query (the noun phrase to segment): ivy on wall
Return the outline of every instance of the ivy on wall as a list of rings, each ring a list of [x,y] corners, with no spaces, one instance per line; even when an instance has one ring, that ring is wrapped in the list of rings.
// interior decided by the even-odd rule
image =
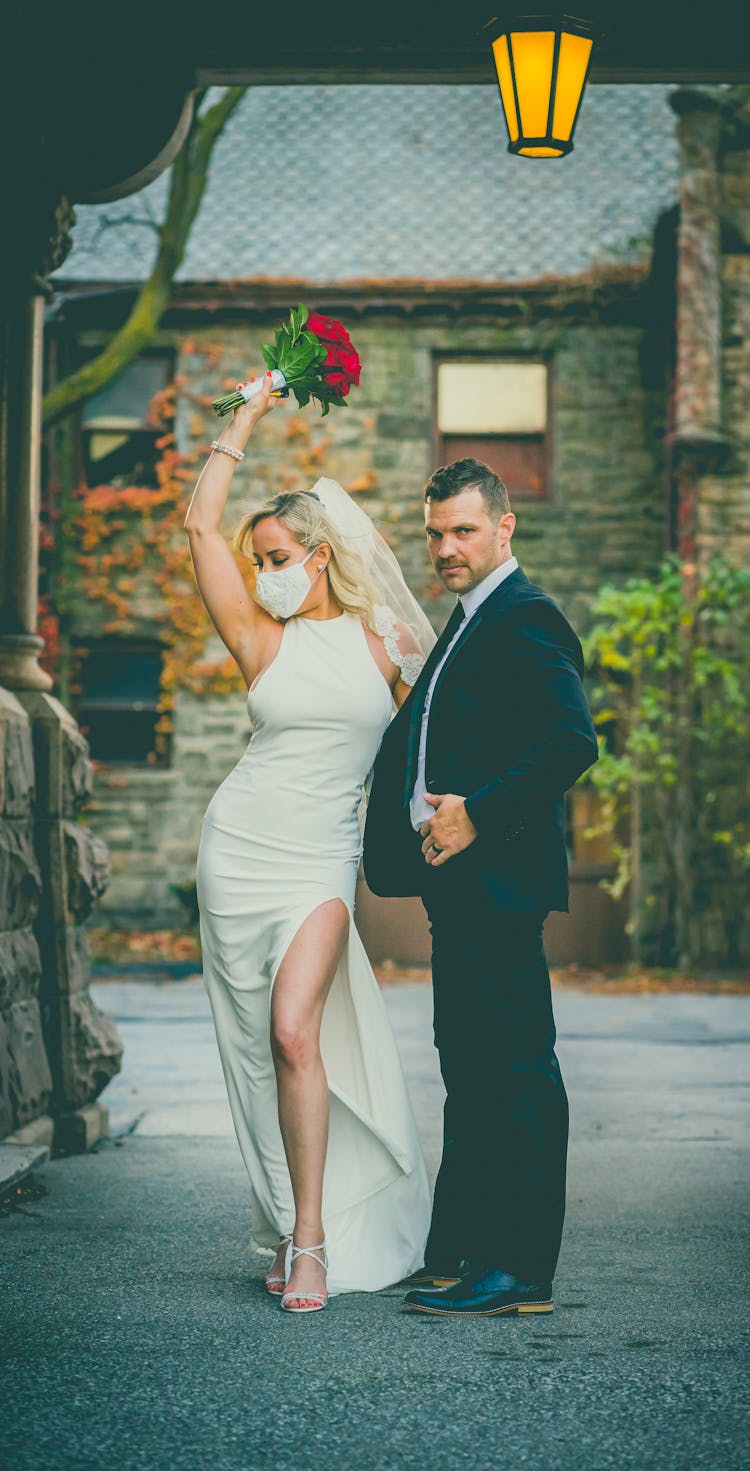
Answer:
[[[75,601],[82,597],[95,612],[95,622],[101,635],[133,636],[143,632],[145,624],[158,633],[163,649],[156,734],[158,754],[162,751],[172,729],[175,698],[179,688],[204,696],[242,689],[241,676],[231,655],[215,661],[205,661],[204,651],[211,628],[196,587],[183,525],[189,490],[195,480],[200,457],[195,453],[180,454],[175,445],[174,422],[180,385],[174,382],[152,400],[149,422],[160,430],[157,442],[156,487],[81,486],[68,500],[62,526],[68,572],[75,585]],[[57,610],[70,611],[74,598],[67,599],[63,582]],[[44,632],[50,636],[47,649],[48,665],[55,655],[51,624]],[[245,576],[251,575],[245,558],[238,558]]]

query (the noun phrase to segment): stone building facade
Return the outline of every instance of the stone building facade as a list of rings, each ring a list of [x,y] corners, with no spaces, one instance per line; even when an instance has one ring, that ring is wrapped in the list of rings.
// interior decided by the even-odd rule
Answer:
[[[582,634],[598,587],[654,571],[668,548],[707,556],[717,546],[741,556],[749,525],[746,461],[747,145],[741,122],[729,128],[716,92],[681,92],[671,103],[666,89],[601,88],[574,165],[586,154],[586,177],[523,175],[524,193],[494,154],[479,89],[456,89],[456,118],[472,151],[471,173],[431,131],[430,97],[399,99],[369,88],[358,145],[347,143],[336,184],[346,205],[344,236],[302,235],[282,199],[298,200],[303,179],[275,178],[273,167],[243,193],[248,166],[241,144],[253,125],[254,98],[236,115],[215,171],[237,205],[229,226],[215,218],[216,199],[209,190],[154,351],[177,383],[176,445],[194,475],[216,428],[209,400],[261,364],[259,349],[290,305],[300,299],[347,322],[365,364],[361,388],[324,422],[291,406],[263,424],[234,482],[226,526],[278,487],[310,485],[319,472],[334,476],[355,493],[392,543],[412,587],[440,627],[448,611],[423,547],[422,486],[435,464],[467,450],[509,466],[518,526],[514,546],[527,573],[553,593]],[[249,732],[241,691],[202,698],[178,690],[168,760],[100,761],[90,819],[110,848],[112,880],[97,910],[98,923],[156,928],[184,920],[203,810],[216,786],[240,755]],[[83,214],[79,246],[59,277],[62,309],[48,334],[58,353],[95,350],[118,320],[125,285],[148,268],[129,202],[127,211]],[[592,808],[583,787],[570,806],[573,920],[550,923],[552,957],[596,961],[626,953],[621,919],[600,887],[608,855],[584,836]],[[546,387],[544,414],[533,424],[442,424],[440,372],[457,363],[467,370],[543,371]],[[414,926],[392,911],[379,923],[362,895],[362,911],[372,952],[414,959],[405,938]],[[69,637],[81,646],[101,638],[101,615],[81,584],[70,600]],[[633,172],[611,170],[610,133],[625,125],[640,149]],[[135,581],[136,636],[159,639],[152,608]],[[491,156],[501,184],[493,205],[476,187]],[[389,205],[384,182],[412,167],[413,200],[405,180]],[[311,87],[310,106],[342,107],[341,94]],[[382,145],[369,176],[363,164],[370,132]],[[81,425],[82,440],[107,427],[106,414]],[[223,657],[207,625],[206,661]],[[445,179],[425,175],[428,155],[433,168],[459,169]],[[375,259],[382,269],[377,279],[363,274]]]
[[[746,94],[697,89],[679,95],[679,169],[674,135],[659,112],[666,89],[591,87],[573,157],[553,172],[510,165],[487,109],[496,107],[493,87],[463,88],[458,116],[456,88],[381,88],[387,119],[366,103],[370,88],[255,88],[248,101],[267,167],[260,170],[238,114],[180,282],[207,283],[204,305],[211,311],[212,281],[279,281],[325,306],[325,287],[352,277],[369,284],[371,306],[382,296],[382,283],[406,275],[429,294],[435,281],[516,283],[518,313],[525,313],[529,284],[547,276],[582,277],[607,259],[644,265],[657,213],[681,199],[674,263],[678,304],[672,359],[674,388],[666,406],[669,544],[705,557],[714,545],[746,560],[748,533],[748,306],[750,134]],[[144,276],[144,250],[159,214],[159,197],[141,213],[116,203],[156,177],[176,155],[189,128],[199,47],[189,25],[145,49],[137,27],[123,30],[114,66],[93,66],[77,27],[25,35],[34,20],[16,7],[8,22],[11,52],[42,54],[34,75],[9,75],[3,96],[13,125],[5,129],[9,198],[25,200],[9,235],[1,285],[3,434],[0,440],[0,646],[0,1136],[54,1102],[61,1136],[96,1132],[86,1109],[118,1062],[114,1029],[99,1021],[86,996],[86,952],[80,924],[106,880],[104,853],[80,821],[91,777],[87,754],[38,661],[37,576],[42,321],[50,276],[65,258],[78,199],[107,203],[80,211],[72,271],[58,275],[59,303],[71,316],[52,337],[75,339],[78,284],[121,291]],[[733,25],[706,36],[697,23],[669,39],[659,25],[639,29],[637,15],[629,38],[605,40],[605,78],[659,77],[667,53],[675,76],[736,76]],[[256,41],[234,35],[229,52],[217,52],[212,33],[202,76],[264,77]],[[141,822],[152,776],[180,780],[178,763],[168,771],[134,771],[125,822]],[[385,18],[384,74],[410,78],[413,56]],[[450,34],[443,34],[426,74],[464,74]],[[325,53],[326,76],[351,73],[352,56],[337,28]],[[214,743],[234,759],[236,721],[216,709]],[[318,17],[300,52],[308,76],[320,74]],[[115,793],[117,775],[100,768],[97,785]],[[289,201],[286,237],[279,241],[280,201]],[[369,67],[370,21],[358,56]],[[402,240],[418,245],[406,267]],[[393,92],[412,95],[404,107],[393,106]],[[115,238],[120,240],[120,263],[112,270]],[[185,700],[184,736],[194,712]],[[469,56],[469,76],[485,75]]]
[[[498,150],[496,100],[485,88],[361,88],[356,91],[358,129],[350,130],[351,96],[332,87],[250,92],[218,146],[207,191],[154,353],[161,353],[177,386],[176,448],[195,471],[216,428],[209,400],[260,364],[260,345],[298,299],[347,321],[364,363],[362,384],[346,409],[321,420],[290,407],[264,424],[235,480],[226,525],[279,486],[310,485],[319,472],[334,476],[355,493],[392,543],[412,587],[439,628],[449,609],[428,563],[423,532],[423,485],[437,462],[471,451],[505,469],[519,520],[515,546],[526,571],[552,592],[582,632],[596,587],[657,565],[667,536],[663,383],[649,318],[651,241],[658,216],[677,199],[675,124],[664,88],[602,88],[592,95],[587,129],[565,175],[521,172]],[[203,811],[213,791],[241,753],[249,731],[241,691],[205,699],[183,689],[177,693],[168,761],[100,762],[90,819],[110,848],[112,880],[96,912],[99,923],[160,927],[185,918],[179,891],[189,890]],[[137,203],[80,213],[77,248],[58,277],[60,307],[47,333],[58,360],[97,349],[116,322],[129,283],[148,270],[149,222],[163,205],[163,182],[146,191],[139,228]],[[584,797],[570,829],[574,872],[589,897],[582,929],[620,951],[611,903],[598,887],[604,856],[583,839],[587,811]],[[473,378],[510,371],[519,383],[528,373],[536,386],[506,422],[493,406],[487,420],[464,418]],[[95,434],[123,427],[113,398],[82,417],[80,473],[96,484]],[[73,644],[92,646],[101,636],[102,615],[83,582],[69,600],[68,633]],[[610,165],[611,130],[626,127],[637,134],[643,155],[614,180]],[[260,175],[246,144],[271,104],[277,120]],[[136,576],[130,643],[159,634]],[[312,140],[290,155],[283,142],[287,122],[301,138],[325,115],[331,158]],[[444,404],[443,373],[458,367],[465,373],[464,404]],[[301,231],[299,203],[320,176],[325,217],[314,207]],[[382,954],[390,942],[371,928],[371,948]],[[208,637],[205,658],[221,658],[219,642]],[[74,709],[86,726],[86,690]]]
[[[641,360],[648,330],[642,316],[646,283],[637,278],[600,284],[593,308],[589,294],[550,292],[519,323],[516,304],[474,299],[431,301],[429,319],[421,319],[418,298],[409,312],[369,311],[367,302],[356,303],[356,341],[366,367],[362,386],[347,409],[324,420],[288,407],[263,423],[235,477],[225,524],[228,532],[246,510],[280,487],[310,486],[317,473],[329,474],[351,489],[391,542],[410,584],[439,628],[450,606],[432,572],[424,543],[422,490],[441,448],[433,408],[436,376],[443,361],[469,365],[542,363],[550,380],[544,493],[513,499],[519,522],[514,546],[527,573],[550,590],[582,631],[593,594],[602,581],[656,568],[664,546],[666,516],[661,405],[658,395],[643,386]],[[98,775],[91,819],[111,849],[112,881],[97,910],[98,923],[161,927],[185,917],[174,887],[191,881],[202,813],[215,787],[238,758],[249,730],[240,692],[205,699],[181,691],[177,698],[169,766],[102,765]],[[240,326],[231,322],[175,328],[161,340],[175,355],[176,378],[186,386],[176,424],[177,448],[200,459],[217,429],[205,401],[260,360],[260,342],[270,334],[257,309]],[[82,592],[73,616],[74,637],[81,645],[101,634],[102,613]],[[205,658],[222,657],[219,642],[209,638]]]

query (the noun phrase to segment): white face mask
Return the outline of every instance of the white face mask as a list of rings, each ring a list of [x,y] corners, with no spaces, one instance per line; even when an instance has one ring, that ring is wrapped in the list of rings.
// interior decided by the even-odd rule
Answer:
[[[303,560],[286,567],[270,572],[259,572],[256,578],[256,592],[259,602],[274,616],[284,619],[290,618],[298,611],[323,568],[320,569],[315,578],[310,579],[304,569],[315,549]]]

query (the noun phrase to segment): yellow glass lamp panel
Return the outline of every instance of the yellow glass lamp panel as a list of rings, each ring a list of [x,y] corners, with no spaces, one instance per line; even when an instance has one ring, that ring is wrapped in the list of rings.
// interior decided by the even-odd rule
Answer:
[[[574,124],[592,47],[592,39],[564,32],[561,36],[552,132],[554,138],[568,142]]]
[[[521,130],[524,136],[529,138],[546,136],[552,83],[555,36],[553,31],[511,32],[511,42],[520,112]]]
[[[507,36],[502,35],[493,44],[493,50],[501,95],[510,140],[515,141],[519,134],[519,129],[510,62]]]

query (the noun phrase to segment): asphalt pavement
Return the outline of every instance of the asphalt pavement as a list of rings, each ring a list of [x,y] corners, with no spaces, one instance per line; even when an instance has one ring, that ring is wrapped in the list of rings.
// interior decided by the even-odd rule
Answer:
[[[204,991],[199,981],[139,982],[98,984],[96,999],[118,1022],[126,1047],[124,1072],[107,1090],[113,1136],[90,1155],[53,1161],[40,1176],[50,1192],[0,1221],[0,1471],[334,1471],[569,1471],[693,1471],[747,1466],[747,1095],[750,1001],[740,995],[605,996],[558,990],[559,1052],[572,1106],[568,1220],[550,1317],[456,1322],[399,1313],[399,1290],[339,1297],[323,1314],[291,1319],[262,1290],[263,1259],[249,1250],[250,1196],[232,1129]],[[431,1170],[438,1164],[442,1089],[431,1042],[429,986],[405,982],[385,989]]]

